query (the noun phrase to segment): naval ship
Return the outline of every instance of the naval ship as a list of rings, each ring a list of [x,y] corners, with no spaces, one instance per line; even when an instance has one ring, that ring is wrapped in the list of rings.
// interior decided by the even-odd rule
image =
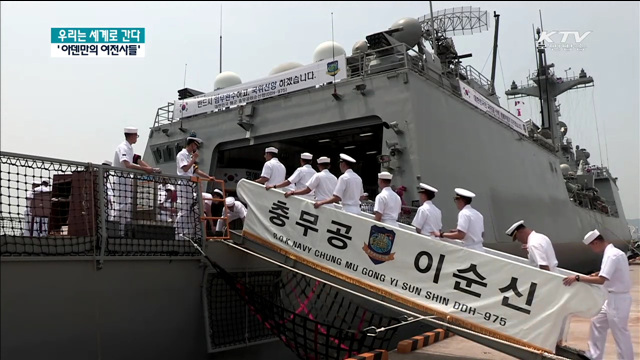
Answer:
[[[471,205],[483,214],[485,222],[484,246],[523,257],[522,249],[503,233],[513,223],[522,219],[529,226],[552,240],[561,267],[576,271],[589,271],[599,267],[599,257],[583,250],[581,238],[596,227],[607,238],[626,251],[631,238],[618,192],[617,180],[607,168],[589,164],[590,153],[567,137],[570,127],[560,119],[558,96],[573,89],[593,86],[594,80],[584,69],[576,77],[561,77],[554,73],[554,63],[548,63],[544,40],[537,43],[536,70],[524,85],[517,86],[515,80],[506,92],[508,98],[533,97],[541,104],[539,124],[531,120],[524,122],[501,107],[495,88],[495,64],[499,14],[496,18],[493,69],[489,79],[461,60],[471,55],[458,53],[450,33],[488,29],[488,15],[476,8],[465,8],[455,12],[450,9],[417,19],[407,18],[397,21],[387,30],[367,35],[365,40],[356,43],[349,57],[340,45],[330,42],[320,44],[314,54],[314,62],[346,56],[346,78],[306,89],[281,93],[279,89],[259,100],[234,100],[236,92],[252,88],[252,84],[243,84],[234,72],[222,72],[216,79],[214,93],[205,93],[189,88],[178,90],[180,100],[159,109],[150,133],[144,159],[167,172],[175,170],[175,155],[184,145],[187,129],[205,141],[199,161],[201,169],[227,180],[227,190],[232,191],[239,178],[259,178],[265,147],[274,146],[280,150],[278,157],[290,174],[299,166],[298,155],[304,152],[331,157],[334,175],[338,176],[338,154],[347,153],[358,161],[355,171],[362,177],[365,191],[373,198],[378,191],[376,174],[381,171],[393,172],[393,187],[404,189],[404,222],[411,223],[410,208],[419,206],[417,187],[421,181],[440,189],[434,203],[442,210],[444,228],[455,228],[458,212],[451,199],[455,187],[468,188],[478,195]],[[282,73],[305,76],[302,64],[286,63],[272,70],[271,78],[257,80],[266,83]],[[205,107],[207,97],[221,103],[194,116],[182,111],[185,107]],[[252,90],[259,94],[262,89],[257,86]]]
[[[488,15],[475,7],[436,12],[431,16],[399,19],[388,29],[367,36],[353,46],[351,55],[333,41],[318,45],[311,64],[284,63],[263,79],[243,84],[237,75],[226,71],[217,77],[212,93],[186,88],[178,90],[178,100],[158,108],[142,160],[162,171],[162,177],[101,165],[2,152],[2,357],[8,359],[43,358],[87,359],[198,358],[345,358],[354,350],[391,349],[398,341],[432,328],[418,322],[392,328],[408,319],[401,313],[341,290],[219,242],[207,242],[203,224],[194,223],[194,241],[178,241],[158,224],[153,213],[160,193],[155,189],[183,181],[176,174],[176,156],[191,135],[203,139],[197,167],[223,181],[191,184],[194,194],[219,188],[233,197],[238,180],[259,178],[265,147],[274,146],[289,175],[298,167],[301,152],[331,157],[333,173],[338,176],[338,155],[344,152],[359,161],[354,170],[362,177],[365,190],[373,199],[377,193],[377,172],[393,172],[393,187],[403,192],[404,204],[400,220],[409,225],[419,204],[417,186],[421,181],[440,189],[434,203],[442,210],[444,228],[455,228],[458,213],[451,199],[457,186],[477,193],[472,205],[485,216],[484,246],[524,258],[521,248],[503,233],[514,222],[523,218],[528,226],[551,237],[561,268],[582,272],[597,269],[600,259],[583,248],[582,235],[595,228],[624,250],[630,237],[615,180],[607,168],[589,165],[590,154],[567,139],[568,125],[559,120],[558,96],[568,90],[594,84],[584,70],[575,78],[558,78],[547,60],[544,42],[537,44],[537,71],[526,86],[511,85],[507,97],[535,96],[543,105],[539,125],[522,121],[501,107],[495,88],[495,49],[492,75],[488,78],[461,60],[471,55],[457,52],[452,37],[459,31],[488,29]],[[109,177],[138,179],[131,195],[137,215],[122,233],[111,217]],[[25,199],[27,181],[51,177],[51,191]],[[362,330],[371,327],[394,329],[377,336],[364,336]],[[23,214],[30,220],[23,232],[22,212],[28,202],[37,204]],[[200,247],[212,261],[209,267],[199,252]]]

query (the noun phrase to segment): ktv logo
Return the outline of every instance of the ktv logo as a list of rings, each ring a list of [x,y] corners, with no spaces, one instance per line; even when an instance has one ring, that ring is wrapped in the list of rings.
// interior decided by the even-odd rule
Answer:
[[[548,32],[542,31],[539,35],[537,42],[538,45],[548,44],[546,45],[552,49],[563,49],[567,50],[572,49],[584,50],[585,47],[583,42],[593,31],[587,31],[583,33],[576,31],[552,31]]]

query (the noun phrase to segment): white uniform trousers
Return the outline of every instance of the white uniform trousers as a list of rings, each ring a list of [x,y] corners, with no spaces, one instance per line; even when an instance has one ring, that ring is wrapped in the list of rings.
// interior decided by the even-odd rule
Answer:
[[[343,211],[354,214],[359,215],[361,215],[361,211],[360,206],[356,205],[342,205],[342,207]]]
[[[133,179],[126,177],[119,177],[114,180],[113,188],[114,196],[114,201],[113,220],[119,222],[120,226],[119,227],[120,236],[125,236],[125,224],[131,223],[132,219],[133,182]]]
[[[41,237],[48,236],[48,218],[44,217],[34,217],[33,226],[33,235],[31,232],[31,222],[32,216],[29,210],[25,209],[23,213],[24,217],[23,236],[28,236]]]
[[[193,189],[190,185],[182,184],[177,185],[177,201],[176,205],[178,212],[175,223],[177,234],[177,240],[187,240],[179,235],[183,235],[192,238],[195,232],[197,217],[197,212],[196,214],[197,207],[193,206],[195,203]],[[187,180],[182,180],[186,182]]]
[[[399,227],[398,222],[393,220],[387,219],[382,219],[381,222],[388,225],[395,227]]]
[[[463,247],[470,249],[476,250],[478,251],[485,252],[485,250],[482,244],[468,244],[464,243]]]
[[[599,314],[594,317],[591,322],[591,329],[590,338],[588,343],[589,347],[590,358],[594,360],[600,360],[604,358],[606,338],[608,330],[611,329],[617,348],[617,359],[622,360],[632,360],[634,356],[631,337],[628,327],[628,323],[632,300],[630,293],[609,293],[607,298]]]

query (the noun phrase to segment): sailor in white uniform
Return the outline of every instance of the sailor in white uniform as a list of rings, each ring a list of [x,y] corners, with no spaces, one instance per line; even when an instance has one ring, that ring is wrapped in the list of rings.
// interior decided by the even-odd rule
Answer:
[[[272,185],[266,185],[264,189],[268,190],[272,188],[284,188],[290,185],[294,185],[294,191],[299,190],[303,190],[307,188],[306,184],[317,172],[312,168],[311,164],[313,157],[313,155],[309,153],[302,153],[300,160],[301,166],[295,170],[295,172],[286,180],[280,183]],[[310,200],[314,200],[314,195],[313,191],[312,191],[301,196]]]
[[[255,181],[260,184],[269,185],[275,185],[284,182],[286,174],[286,170],[285,166],[281,163],[277,157],[278,149],[274,147],[266,147],[264,157],[266,161],[263,167],[261,177]]]
[[[221,217],[227,217],[227,223],[231,223],[233,221],[237,219],[242,219],[243,224],[247,214],[247,210],[245,206],[241,202],[237,201],[232,197],[227,197],[225,200],[225,207],[222,212]],[[218,219],[216,226],[216,232],[224,231],[223,230],[226,224],[224,219]]]
[[[442,227],[442,217],[440,209],[435,206],[432,201],[438,191],[437,189],[427,184],[421,183],[420,182],[418,190],[422,204],[418,209],[416,214],[411,224],[416,228],[416,233],[430,236],[432,233],[439,232]]]
[[[329,170],[330,166],[330,159],[327,157],[320,157],[317,161],[319,172],[315,173],[306,183],[304,189],[289,191],[283,195],[287,197],[294,195],[305,195],[313,192],[315,200],[325,200],[333,197],[333,191],[335,190],[338,180]]]
[[[314,208],[318,208],[322,205],[341,202],[343,211],[359,215],[361,214],[360,203],[361,205],[360,198],[364,193],[361,177],[352,170],[352,167],[357,163],[355,159],[345,154],[340,154],[340,168],[343,173],[338,179],[336,187],[333,192],[333,196],[329,199],[318,201],[314,204]]]
[[[42,237],[48,235],[48,222],[49,218],[45,217],[33,216],[33,213],[31,209],[31,202],[36,193],[51,192],[48,181],[44,180],[40,182],[32,182],[32,190],[28,191],[26,198],[27,202],[25,212],[24,210],[25,221],[25,225],[23,229],[23,236],[31,236]],[[31,232],[31,222],[33,219],[33,235]]]
[[[600,271],[589,276],[576,275],[567,277],[562,281],[565,285],[569,286],[575,282],[581,282],[602,285],[608,292],[607,298],[599,314],[592,318],[588,354],[592,360],[600,360],[604,358],[605,346],[608,331],[610,328],[617,347],[617,359],[628,360],[634,359],[634,352],[628,325],[632,301],[630,271],[626,254],[604,239],[597,229],[585,234],[583,242],[587,245],[596,253],[603,253],[603,257]]]
[[[177,187],[177,202],[178,214],[176,219],[176,223],[178,238],[182,240],[184,236],[193,236],[197,219],[197,215],[195,203],[195,195],[194,190],[199,191],[199,189],[193,187],[189,179],[183,179]],[[195,174],[210,181],[216,181],[215,177],[209,175],[197,168],[196,162],[199,156],[198,150],[204,141],[196,137],[188,137],[186,146],[176,155],[177,175],[187,178],[189,178]]]
[[[107,199],[107,214],[109,222],[114,220],[114,208],[115,204],[113,187],[112,180],[112,176],[107,168],[104,171],[104,185],[106,189]],[[109,166],[113,166],[112,162],[108,160],[104,160],[101,165]]]
[[[382,191],[376,196],[374,206],[374,216],[376,221],[379,221],[391,226],[397,227],[399,226],[397,220],[402,208],[402,202],[400,198],[391,188],[391,181],[393,176],[388,172],[382,172],[378,174],[378,184]]]
[[[170,184],[166,184],[163,188],[163,190],[159,191],[158,206],[159,214],[158,212],[157,220],[166,224],[169,223],[174,224],[173,221],[175,219],[176,211],[172,198],[172,195],[175,190],[174,186]]]
[[[524,225],[524,221],[520,220],[512,225],[506,232],[508,236],[512,237],[513,241],[517,240],[523,244],[523,247],[526,247],[528,254],[528,259],[531,265],[547,271],[557,272],[558,263],[551,240],[545,235],[532,230]]]
[[[438,232],[433,235],[445,239],[463,240],[463,247],[484,252],[483,243],[484,228],[483,217],[478,211],[471,207],[472,199],[476,196],[473,192],[460,188],[456,188],[455,192],[457,196],[454,199],[457,207],[460,211],[458,215],[457,229],[446,232]]]
[[[555,253],[551,240],[545,235],[532,230],[524,225],[524,220],[519,220],[508,228],[505,233],[514,241],[518,240],[527,251],[530,264],[535,267],[545,270],[557,273],[558,262]],[[566,318],[562,325],[558,342],[560,346],[566,339]]]
[[[37,181],[32,182],[31,190],[27,191],[26,198],[26,205],[25,209],[23,213],[24,217],[23,236],[31,236],[31,200],[34,196],[34,189],[41,185],[41,182]]]
[[[113,214],[114,220],[120,222],[120,235],[124,235],[125,224],[131,222],[132,214],[133,185],[132,174],[124,172],[114,174],[113,184],[114,202],[114,209]],[[133,127],[126,127],[124,130],[125,141],[117,147],[114,155],[113,166],[117,168],[128,169],[142,170],[149,174],[153,173],[153,168],[135,164],[133,160],[134,154],[132,145],[136,143],[139,137],[137,128]]]

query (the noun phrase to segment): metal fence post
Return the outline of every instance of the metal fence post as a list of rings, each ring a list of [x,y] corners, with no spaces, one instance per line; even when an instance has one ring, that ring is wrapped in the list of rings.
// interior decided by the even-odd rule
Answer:
[[[104,179],[105,170],[102,165],[98,167],[98,203],[99,211],[97,212],[98,216],[99,231],[96,235],[97,237],[96,241],[100,247],[100,252],[99,254],[97,268],[100,269],[102,268],[104,260],[105,249],[107,245],[107,240],[106,216],[108,216],[108,209],[105,202],[106,195],[106,185]]]

